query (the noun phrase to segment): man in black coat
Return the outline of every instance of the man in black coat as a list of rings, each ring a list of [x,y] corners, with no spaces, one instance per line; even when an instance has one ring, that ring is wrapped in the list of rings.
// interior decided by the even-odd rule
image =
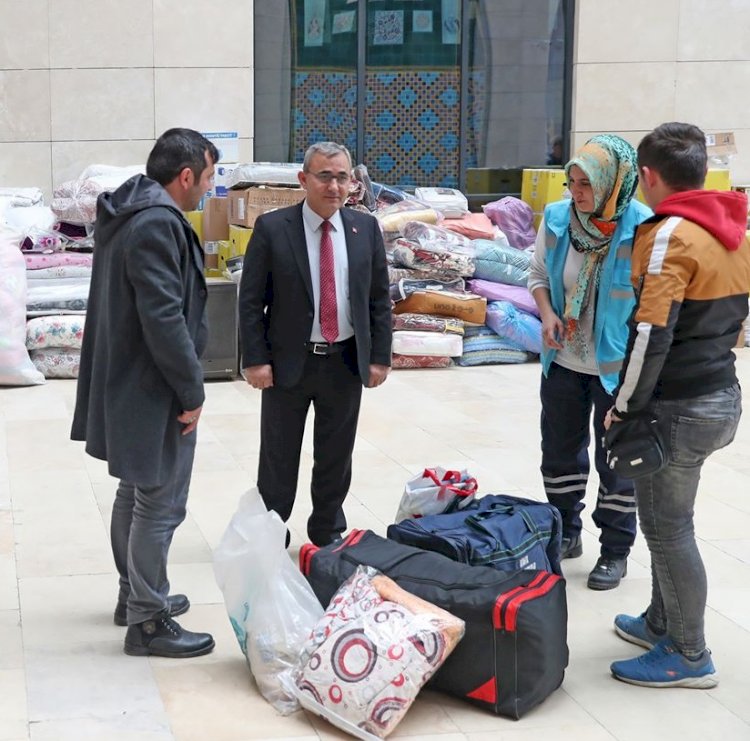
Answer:
[[[168,596],[167,555],[174,531],[184,518],[196,441],[196,428],[204,400],[203,375],[199,359],[207,340],[205,309],[207,294],[200,243],[182,211],[195,209],[212,182],[218,151],[207,139],[191,129],[170,129],[159,138],[147,160],[147,176],[135,175],[114,192],[101,195],[98,202],[92,277],[71,438],[85,441],[88,454],[108,462],[109,473],[120,480],[112,512],[111,535],[113,554],[120,577],[120,591],[113,619],[117,625],[128,625],[124,647],[126,654],[189,657],[211,652],[215,642],[209,634],[185,631],[171,618],[190,608],[185,595]]]
[[[384,382],[390,370],[392,329],[386,258],[378,222],[368,214],[342,208],[349,192],[352,164],[347,148],[325,141],[309,147],[298,179],[307,192],[304,203],[262,215],[256,222],[244,261],[239,300],[240,326],[244,375],[250,386],[263,390],[258,488],[266,506],[287,522],[294,504],[305,421],[310,404],[315,408],[314,457],[311,489],[313,510],[307,525],[308,536],[315,544],[325,545],[339,538],[347,526],[342,506],[351,482],[352,457],[363,385],[372,389]]]

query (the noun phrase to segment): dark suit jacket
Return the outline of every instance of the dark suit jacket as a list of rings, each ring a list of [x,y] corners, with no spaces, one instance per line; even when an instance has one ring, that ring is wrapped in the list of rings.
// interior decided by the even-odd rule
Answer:
[[[273,365],[274,385],[292,387],[301,379],[308,351],[306,345],[310,339],[314,314],[312,285],[302,213],[302,204],[264,214],[257,221],[245,256],[239,294],[239,314],[243,367],[266,364]],[[382,236],[376,219],[368,214],[344,208],[340,211],[345,233],[349,270],[349,291],[360,378],[365,386],[369,379],[369,364],[391,365],[392,324],[388,274]]]

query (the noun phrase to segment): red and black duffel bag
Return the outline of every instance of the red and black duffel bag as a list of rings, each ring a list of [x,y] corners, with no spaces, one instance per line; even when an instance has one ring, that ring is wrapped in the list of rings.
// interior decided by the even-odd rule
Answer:
[[[362,564],[372,566],[388,576],[404,589],[450,612],[466,622],[465,636],[430,682],[431,687],[465,699],[501,715],[518,719],[542,701],[561,685],[568,662],[566,593],[564,578],[545,571],[521,570],[512,572],[454,562],[444,556],[385,539],[370,531],[353,530],[344,541],[322,548],[307,543],[300,551],[300,567],[322,605],[327,606],[338,587]]]

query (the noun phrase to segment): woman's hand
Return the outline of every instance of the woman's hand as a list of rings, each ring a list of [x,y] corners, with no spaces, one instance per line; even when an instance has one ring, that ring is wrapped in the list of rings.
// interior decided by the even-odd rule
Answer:
[[[559,350],[563,348],[561,341],[564,335],[564,325],[560,318],[552,311],[544,313],[542,317],[542,338],[545,345],[550,348]]]

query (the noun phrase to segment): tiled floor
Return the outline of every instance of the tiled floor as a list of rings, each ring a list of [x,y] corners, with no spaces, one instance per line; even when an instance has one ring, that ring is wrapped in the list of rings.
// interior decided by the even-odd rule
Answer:
[[[181,620],[187,628],[213,631],[218,645],[212,655],[192,660],[139,659],[122,654],[123,629],[111,624],[117,583],[108,544],[108,523],[114,487],[104,464],[84,456],[82,445],[67,440],[75,383],[59,380],[38,388],[0,389],[0,741],[111,741],[237,741],[253,739],[346,739],[323,721],[301,712],[282,718],[259,696],[230,628],[212,571],[211,555],[240,497],[254,482],[258,449],[259,395],[241,382],[213,382],[207,388],[187,521],[177,532],[171,555],[170,575],[174,591],[186,591],[194,606]],[[619,611],[639,613],[649,598],[648,556],[642,537],[636,543],[628,576],[617,590],[598,594],[585,588],[585,578],[597,555],[596,534],[588,521],[583,558],[565,563],[568,581],[570,665],[562,688],[519,722],[508,721],[436,692],[425,691],[392,736],[445,741],[527,741],[552,738],[556,741],[750,739],[750,423],[745,421],[734,444],[706,464],[697,509],[697,529],[709,575],[708,637],[722,681],[714,691],[644,689],[620,683],[609,677],[609,662],[638,654],[639,649],[616,638],[611,618]],[[540,499],[537,387],[540,366],[535,365],[395,372],[381,389],[365,393],[348,514],[350,525],[382,532],[395,513],[405,479],[428,464],[467,467],[479,480],[482,492],[509,492]],[[292,519],[294,558],[304,536],[312,448],[306,438],[298,507]],[[750,389],[750,349],[739,352],[739,372]]]

